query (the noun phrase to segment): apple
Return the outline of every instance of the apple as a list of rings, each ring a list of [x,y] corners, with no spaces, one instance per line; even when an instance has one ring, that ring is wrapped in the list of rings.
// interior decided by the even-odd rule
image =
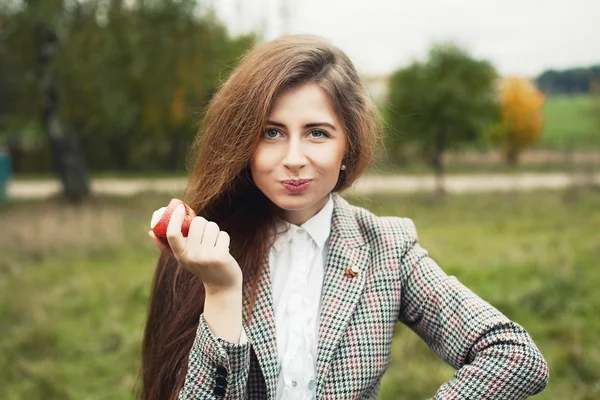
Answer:
[[[186,203],[173,197],[167,207],[163,207],[156,211],[154,213],[151,220],[151,228],[158,239],[162,241],[165,245],[169,246],[166,234],[168,225],[173,212],[179,204],[183,204],[185,208],[185,217],[182,225],[181,232],[184,237],[187,238],[191,222],[196,215],[194,211]]]

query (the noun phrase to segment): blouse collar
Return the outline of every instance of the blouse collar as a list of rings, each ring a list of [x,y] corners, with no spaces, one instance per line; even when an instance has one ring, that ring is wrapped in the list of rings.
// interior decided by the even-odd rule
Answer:
[[[276,251],[281,251],[284,244],[288,243],[291,239],[296,229],[303,227],[321,250],[330,234],[331,228],[331,221],[334,207],[332,195],[330,192],[328,201],[323,208],[312,217],[300,226],[290,223],[287,221],[282,221],[279,231],[286,229],[288,231],[280,235],[273,245]]]

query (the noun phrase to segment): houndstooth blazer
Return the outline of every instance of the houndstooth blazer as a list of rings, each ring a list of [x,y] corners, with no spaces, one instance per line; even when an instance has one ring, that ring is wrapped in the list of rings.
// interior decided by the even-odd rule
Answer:
[[[439,357],[456,369],[453,378],[439,388],[433,399],[522,399],[539,392],[548,384],[548,367],[542,355],[526,331],[468,289],[454,277],[446,275],[419,244],[414,224],[407,218],[377,216],[363,208],[351,205],[339,194],[333,193],[334,207],[322,297],[316,369],[318,399],[377,399],[382,376],[389,365],[391,344],[397,321],[404,323],[419,335]],[[190,352],[184,386],[179,394],[179,400],[204,399],[275,399],[278,370],[274,317],[269,268],[265,266],[259,276],[257,297],[249,326],[243,324],[249,340],[245,345],[233,344],[213,336],[201,314],[195,340]],[[344,271],[352,265],[360,269],[356,277],[347,276]],[[244,290],[244,321],[249,303],[248,291]]]

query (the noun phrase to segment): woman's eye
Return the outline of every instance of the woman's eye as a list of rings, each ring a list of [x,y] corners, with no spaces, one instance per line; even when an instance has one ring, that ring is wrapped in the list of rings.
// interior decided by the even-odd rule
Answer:
[[[311,131],[311,135],[312,134],[316,133],[321,135],[317,136],[314,137],[321,138],[325,138],[330,136],[324,131],[320,130],[313,130],[315,131]]]
[[[321,130],[314,130],[309,133],[314,138],[319,138],[317,139],[325,138],[329,138],[330,136],[325,131]],[[265,132],[265,137],[269,140],[271,140],[276,139],[277,135],[281,133],[278,130],[274,129],[267,129]]]
[[[266,130],[265,134],[268,139],[274,139],[279,132],[277,130],[273,129],[270,129]]]

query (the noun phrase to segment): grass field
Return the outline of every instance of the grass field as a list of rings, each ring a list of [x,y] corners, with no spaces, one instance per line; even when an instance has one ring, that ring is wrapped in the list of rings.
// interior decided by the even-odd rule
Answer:
[[[0,211],[0,222],[6,231],[0,244],[0,397],[6,400],[27,399],[130,399],[137,376],[137,363],[150,283],[158,252],[146,235],[151,211],[167,203],[170,195],[129,198],[101,198],[84,205],[66,208],[53,201],[32,201],[13,205]],[[454,196],[441,201],[422,195],[358,198],[346,197],[350,202],[367,208],[379,215],[410,216],[416,223],[421,243],[447,272],[455,275],[471,289],[528,330],[550,365],[550,385],[537,399],[600,399],[600,301],[598,260],[600,256],[600,193],[582,190],[575,192],[548,192]],[[442,362],[412,331],[399,324],[392,351],[392,365],[384,377],[380,399],[421,399],[431,397],[439,386],[452,376],[453,370]]]
[[[589,96],[558,96],[547,98],[544,108],[545,126],[541,139],[540,145],[544,147],[565,149],[563,148],[600,148],[600,128],[591,116],[591,101]]]

